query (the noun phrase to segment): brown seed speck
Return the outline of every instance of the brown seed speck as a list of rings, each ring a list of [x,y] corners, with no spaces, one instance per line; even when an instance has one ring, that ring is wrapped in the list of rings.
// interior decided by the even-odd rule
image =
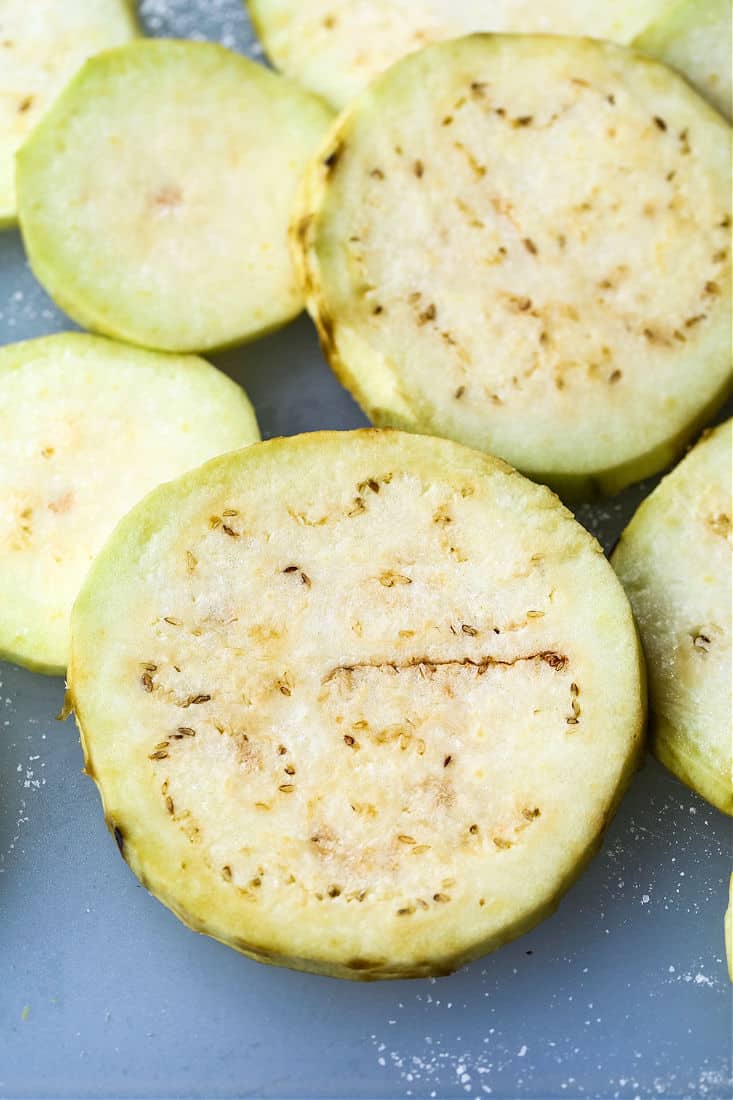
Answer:
[[[216,529],[221,523],[221,517],[215,515],[210,517],[209,522],[209,527],[212,529]]]
[[[379,576],[379,582],[382,586],[390,588],[396,586],[404,586],[411,585],[412,581],[410,577],[388,571],[386,571]]]
[[[283,793],[292,793],[295,789],[295,785],[291,783],[280,784],[278,790]]]
[[[435,305],[431,303],[419,316],[419,322],[421,325],[435,320],[437,314],[437,310]]]
[[[327,889],[328,896],[332,898],[336,898],[340,896],[342,892],[341,887],[336,885],[332,885]]]
[[[175,813],[175,809],[174,804],[172,797],[168,795],[165,800],[166,809],[169,814],[172,815]]]
[[[421,844],[413,846],[411,854],[416,855],[423,854],[431,849],[431,845],[425,844]]]
[[[450,902],[450,898],[447,894],[440,892],[433,894],[433,900],[437,903],[446,903]]]
[[[512,125],[517,128],[526,127],[531,125],[533,121],[534,116],[530,115],[525,116],[521,116],[514,119]]]
[[[697,633],[693,639],[693,646],[697,649],[707,652],[711,642],[711,639],[706,635],[702,633]]]
[[[524,238],[523,241],[524,246],[529,253],[533,255],[537,255],[538,251],[537,247],[533,240],[529,238]]]
[[[414,907],[410,906],[400,908],[396,911],[397,915],[401,916],[414,914],[415,910]]]
[[[687,329],[693,327],[707,318],[707,314],[698,314],[691,317],[685,320],[684,325]]]
[[[719,284],[713,281],[707,281],[704,288],[706,294],[711,295],[717,295],[721,292]]]
[[[196,736],[196,731],[190,727],[177,727],[177,733],[182,737],[192,737]]]
[[[424,165],[422,161],[418,159],[414,162],[413,166],[413,170],[414,174],[417,178],[422,178],[424,173]]]
[[[205,703],[211,700],[211,694],[198,694],[188,699],[183,705],[185,707]]]
[[[241,513],[236,509],[228,508],[223,510],[222,515],[225,517],[236,517]]]
[[[609,376],[608,380],[610,384],[615,384],[621,380],[622,376],[622,371],[619,369],[615,369]]]
[[[222,531],[227,535],[232,538],[236,538],[240,537],[240,533],[236,531],[226,524],[222,524]]]
[[[186,558],[187,570],[189,573],[193,573],[198,563],[197,559],[193,553],[189,549],[186,552]]]
[[[479,828],[477,824],[472,824],[469,828],[469,833],[473,835],[477,835],[479,831]]]
[[[461,385],[455,390],[453,395],[455,399],[460,399],[464,394],[466,390],[466,385]]]
[[[354,737],[346,733],[343,738],[346,745],[352,747],[356,744]]]
[[[464,634],[474,637],[478,635],[479,633],[478,629],[473,626],[469,624],[462,624],[461,629]]]
[[[280,744],[277,749],[278,754],[280,755],[284,755],[286,754],[288,750],[287,749],[284,745]]]
[[[149,672],[153,672],[157,671],[157,665],[153,663],[149,662],[143,662],[141,667]]]
[[[667,132],[667,124],[665,120],[659,116],[654,116],[654,122],[658,129],[663,132]]]
[[[32,105],[34,101],[34,96],[30,95],[27,95],[20,100],[17,109],[20,114],[24,113],[28,111]]]
[[[168,752],[163,749],[156,749],[153,753],[149,754],[149,760],[160,760],[164,759],[168,757]]]
[[[154,686],[152,678],[149,673],[145,672],[141,677],[141,683],[145,691],[149,693],[154,690]]]
[[[310,588],[312,583],[308,575],[301,571],[300,577],[302,584]]]
[[[532,808],[525,808],[521,811],[524,818],[531,821],[535,819],[541,815],[540,809],[536,807]]]
[[[404,844],[415,845],[416,843],[414,838],[406,834],[399,834],[397,838],[399,842]]]
[[[443,766],[444,768],[448,767],[451,763],[453,759],[452,755],[450,754],[449,754],[444,757]]]
[[[441,125],[445,127],[449,126],[453,123],[454,119],[452,115],[447,115],[443,117]]]
[[[372,315],[378,316],[384,312],[384,306],[378,304],[373,307],[372,311]]]
[[[288,574],[296,572],[300,569],[297,565],[291,565],[282,570],[283,574]]]
[[[221,874],[225,881],[232,881],[232,871],[230,865],[224,865],[221,869]]]
[[[498,849],[502,850],[506,850],[512,847],[512,843],[504,838],[500,837],[493,837],[492,839],[494,844]]]
[[[179,627],[182,625],[182,621],[176,617],[172,616],[166,616],[163,621],[173,626]]]
[[[284,772],[288,775],[293,776],[296,772],[296,768],[291,764],[285,765]]]
[[[378,168],[374,168],[370,173],[371,177],[380,180],[384,180],[385,176],[383,171]]]

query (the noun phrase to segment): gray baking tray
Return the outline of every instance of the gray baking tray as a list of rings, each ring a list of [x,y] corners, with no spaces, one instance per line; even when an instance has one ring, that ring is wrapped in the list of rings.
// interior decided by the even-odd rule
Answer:
[[[551,919],[524,938],[447,979],[358,985],[260,966],[185,928],[137,883],[108,836],[94,785],[81,774],[82,757],[74,724],[54,721],[64,684],[0,663],[0,1097],[247,1098],[473,1098],[499,1100],[690,1098],[731,1098],[731,994],[723,954],[722,919],[732,861],[731,824],[650,760],[634,782],[598,856]],[[302,317],[282,332],[214,360],[248,388],[265,436],[363,425],[365,420],[324,363],[309,321]],[[0,234],[0,343],[72,327],[33,281],[17,233]],[[145,0],[141,10],[148,33],[210,38],[260,56],[238,0]],[[601,505],[580,507],[577,517],[610,548],[651,481]]]

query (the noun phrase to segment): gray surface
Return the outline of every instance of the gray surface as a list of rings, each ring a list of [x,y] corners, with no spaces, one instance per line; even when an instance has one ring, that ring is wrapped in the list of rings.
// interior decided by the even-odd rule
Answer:
[[[81,774],[82,758],[74,727],[55,723],[63,684],[0,663],[0,1097],[446,1097],[540,1098],[731,1097],[731,997],[722,954],[722,917],[731,858],[731,825],[651,761],[638,776],[598,857],[552,919],[516,943],[446,980],[357,985],[262,967],[186,929],[136,883],[106,831],[96,790]],[[217,360],[250,390],[265,436],[324,427],[354,427],[365,421],[326,369],[308,321],[302,318],[283,332]],[[31,278],[16,234],[0,236],[0,341],[5,342],[69,327]],[[245,46],[248,29],[237,0],[147,0],[143,8],[151,32],[190,35],[204,30],[231,46]],[[578,515],[609,546],[649,485],[602,506],[583,507]]]

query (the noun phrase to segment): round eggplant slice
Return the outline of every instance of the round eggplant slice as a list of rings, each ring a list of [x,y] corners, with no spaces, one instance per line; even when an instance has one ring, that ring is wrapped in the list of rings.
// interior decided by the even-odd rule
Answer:
[[[432,46],[401,61],[374,83],[341,117],[306,174],[292,227],[306,298],[332,366],[375,424],[439,435],[500,455],[519,469],[573,497],[614,491],[669,464],[722,401],[730,386],[730,129],[723,119],[674,72],[617,45],[569,38],[478,35]]]
[[[20,225],[34,272],[53,298],[79,324],[129,342],[172,352],[200,351],[241,342],[287,322],[303,305],[287,244],[288,219],[299,176],[330,122],[331,112],[319,99],[249,60],[212,43],[142,40],[101,54],[87,62],[19,152],[17,178]]]
[[[93,566],[73,611],[70,697],[80,726],[88,771],[98,783],[108,823],[123,854],[143,883],[188,924],[261,961],[360,980],[442,974],[518,935],[549,914],[594,850],[637,761],[645,710],[639,651],[629,602],[598,545],[549,491],[528,481],[501,462],[444,440],[369,430],[322,433],[272,441],[222,457],[154,492],[123,521]]]

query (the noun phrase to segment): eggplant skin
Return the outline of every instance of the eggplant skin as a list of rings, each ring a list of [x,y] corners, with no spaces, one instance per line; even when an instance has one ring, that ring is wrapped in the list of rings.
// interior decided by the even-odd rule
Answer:
[[[550,914],[597,848],[642,755],[646,702],[642,657],[629,603],[600,548],[549,490],[531,483],[498,459],[431,437],[372,429],[275,439],[218,458],[151,493],[123,520],[95,562],[74,607],[68,682],[88,772],[99,788],[106,822],[123,857],[146,888],[192,927],[261,962],[361,981],[443,975],[521,935]]]

